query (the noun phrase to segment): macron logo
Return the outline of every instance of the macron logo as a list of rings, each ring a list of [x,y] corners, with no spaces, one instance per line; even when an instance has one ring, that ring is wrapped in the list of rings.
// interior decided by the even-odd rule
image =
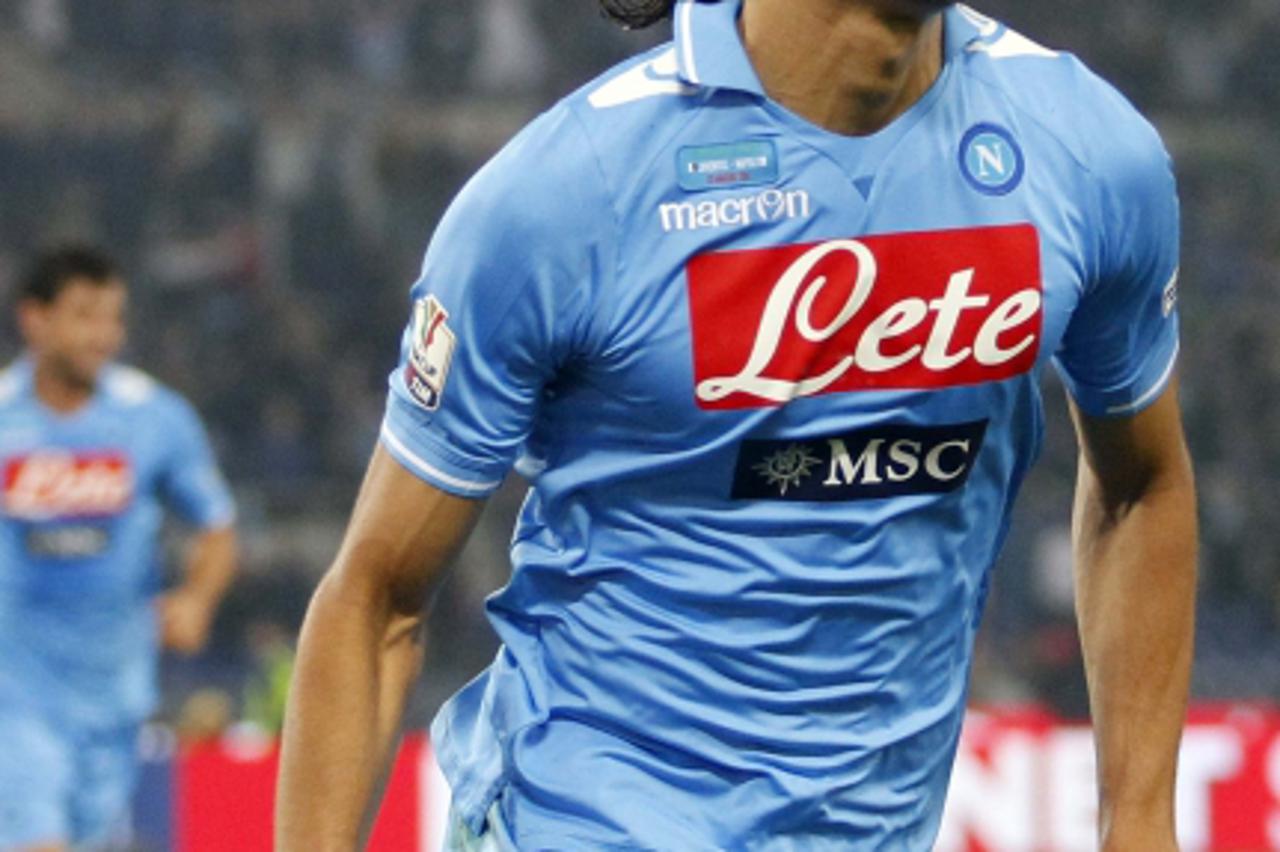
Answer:
[[[663,231],[667,233],[750,226],[811,217],[812,207],[809,192],[801,189],[785,191],[777,189],[770,189],[753,195],[737,196],[716,200],[673,202],[660,205],[659,214]]]

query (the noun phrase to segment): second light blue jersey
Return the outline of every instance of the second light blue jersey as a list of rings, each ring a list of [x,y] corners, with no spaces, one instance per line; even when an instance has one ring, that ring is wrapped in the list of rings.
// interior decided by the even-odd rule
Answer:
[[[188,403],[135,369],[107,366],[92,399],[74,413],[62,416],[45,407],[34,393],[31,363],[23,359],[0,374],[0,620],[0,703],[8,709],[29,708],[65,725],[112,728],[138,723],[153,711],[156,698],[156,624],[154,596],[159,592],[158,551],[164,509],[199,528],[221,527],[232,522],[233,506],[196,415]]]
[[[945,12],[946,60],[938,82],[898,120],[872,136],[844,138],[809,124],[765,96],[736,33],[738,2],[679,2],[675,40],[597,79],[535,121],[467,185],[441,224],[428,250],[383,429],[383,445],[412,472],[455,495],[485,497],[514,465],[533,484],[512,545],[513,578],[487,605],[504,646],[490,668],[444,707],[432,731],[460,813],[477,830],[494,801],[520,849],[927,849],[937,830],[962,717],[973,638],[1014,497],[1041,444],[1040,375],[1055,362],[1080,408],[1095,416],[1128,416],[1156,399],[1170,378],[1176,354],[1177,201],[1168,159],[1156,134],[1122,97],[1069,56],[1048,50],[963,6]]]

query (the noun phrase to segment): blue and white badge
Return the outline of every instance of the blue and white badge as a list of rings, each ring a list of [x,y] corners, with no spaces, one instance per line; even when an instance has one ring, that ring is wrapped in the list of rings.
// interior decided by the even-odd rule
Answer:
[[[678,181],[681,188],[689,192],[695,192],[726,188],[772,184],[778,182],[780,170],[776,145],[770,140],[752,140],[733,143],[682,147],[677,154]]]
[[[999,125],[984,123],[972,127],[964,136],[959,149],[960,168],[966,179],[975,189],[985,194],[998,196],[1010,193],[1020,184],[1025,172],[1025,158],[1021,148],[1011,133]]]

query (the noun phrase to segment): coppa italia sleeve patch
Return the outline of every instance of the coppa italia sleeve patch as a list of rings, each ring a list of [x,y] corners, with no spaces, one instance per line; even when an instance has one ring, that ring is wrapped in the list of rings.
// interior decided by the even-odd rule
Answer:
[[[438,408],[447,379],[456,343],[456,337],[447,324],[449,314],[434,296],[429,295],[415,302],[410,333],[410,347],[403,380],[412,398],[425,409],[434,410]]]

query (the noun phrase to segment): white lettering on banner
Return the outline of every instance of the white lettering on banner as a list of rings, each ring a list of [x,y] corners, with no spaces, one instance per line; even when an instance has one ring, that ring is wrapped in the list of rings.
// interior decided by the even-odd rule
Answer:
[[[976,847],[989,852],[1035,849],[1044,852],[1072,852],[1096,849],[1097,814],[1096,764],[1092,733],[1088,727],[1004,727],[981,716],[974,717],[958,752],[937,849],[941,852],[965,852]],[[1236,845],[1222,846],[1224,824],[1233,823],[1235,832],[1250,821],[1258,832],[1265,831],[1269,848],[1280,848],[1280,805],[1280,766],[1280,737],[1275,734],[1274,722],[1266,723],[1261,715],[1252,721],[1189,724],[1184,731],[1179,757],[1176,796],[1178,840],[1183,849],[1264,848],[1260,833],[1258,841],[1235,839]],[[1250,771],[1266,776],[1255,780],[1257,794],[1241,788]],[[1235,786],[1230,799],[1214,798],[1223,783]],[[1265,724],[1271,732],[1259,741],[1259,731]],[[1256,811],[1264,799],[1271,811]],[[1262,797],[1255,803],[1248,798],[1254,794]],[[1247,820],[1240,816],[1254,808]]]
[[[434,852],[445,849],[444,843],[448,832],[452,803],[452,791],[435,757],[433,748],[429,744],[422,751],[418,770],[420,805],[420,811],[423,817],[420,821],[420,849],[424,852]]]
[[[1265,764],[1266,781],[1273,800],[1280,802],[1280,738],[1277,738],[1271,745],[1267,753]],[[1266,828],[1269,841],[1273,848],[1280,848],[1280,810],[1273,810],[1267,817],[1267,823]]]
[[[885,373],[917,359],[930,373],[944,373],[971,359],[991,368],[1011,361],[1035,343],[1037,335],[1033,330],[1009,347],[999,346],[1000,336],[1038,315],[1043,297],[1035,288],[1017,291],[1000,304],[983,320],[972,345],[950,351],[963,312],[987,308],[991,297],[969,295],[976,270],[966,269],[952,273],[943,296],[926,303],[915,297],[892,304],[868,324],[851,352],[821,374],[798,381],[770,378],[764,374],[777,353],[785,332],[792,323],[803,340],[818,344],[828,340],[847,327],[869,299],[878,280],[877,260],[869,248],[858,240],[833,240],[811,248],[791,265],[774,285],[764,308],[748,358],[737,374],[711,377],[699,383],[695,393],[703,402],[716,402],[738,392],[775,402],[820,394],[856,367],[867,373]],[[822,260],[840,253],[851,255],[858,263],[858,273],[841,310],[821,329],[813,324],[813,306],[828,283],[827,275],[812,275]],[[935,316],[926,343],[889,358],[882,353],[882,342],[911,331],[927,322],[930,312]]]
[[[1204,727],[1185,730],[1181,746],[1176,792],[1176,810],[1178,834],[1181,846],[1188,849],[1206,849],[1211,844],[1212,806],[1211,791],[1213,784],[1233,776],[1240,770],[1244,756],[1237,732],[1227,727]]]
[[[940,852],[966,852],[970,836],[991,850],[1023,850],[1037,848],[1037,786],[1030,781],[1037,776],[1038,744],[1032,736],[1012,731],[991,746],[989,760],[981,760],[969,750],[962,748],[957,756],[941,832],[936,848]]]
[[[1048,777],[1052,794],[1048,799],[1048,840],[1053,849],[1072,850],[1091,850],[1096,848],[1097,798],[1096,793],[1096,763],[1092,732],[1086,728],[1058,730],[1050,735],[1046,750]]]

